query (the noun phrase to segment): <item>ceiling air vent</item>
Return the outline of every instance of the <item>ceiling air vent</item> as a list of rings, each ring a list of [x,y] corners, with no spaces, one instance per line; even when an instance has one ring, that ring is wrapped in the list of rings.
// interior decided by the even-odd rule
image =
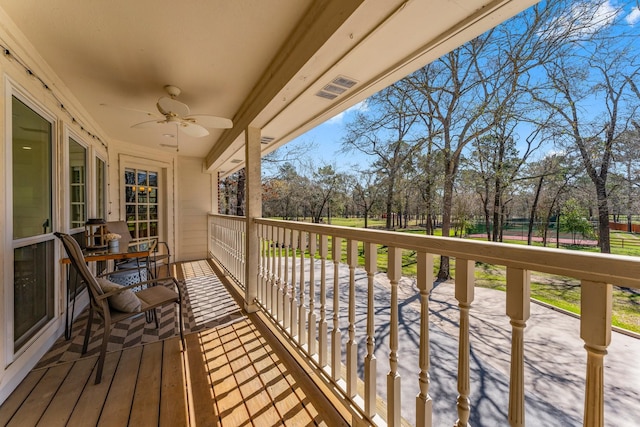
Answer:
[[[338,97],[358,83],[354,80],[344,76],[339,76],[334,79],[328,84],[323,87],[316,95],[317,96],[327,99],[332,100]]]
[[[242,160],[238,159],[232,159],[230,162],[233,164],[237,164],[242,162]]]
[[[262,145],[263,144],[268,144],[275,140],[275,138],[273,137],[266,136],[262,136],[260,141]]]

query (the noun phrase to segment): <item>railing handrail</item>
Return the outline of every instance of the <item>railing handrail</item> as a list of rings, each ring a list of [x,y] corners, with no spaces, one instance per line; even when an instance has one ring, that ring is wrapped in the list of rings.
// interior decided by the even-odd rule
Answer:
[[[218,217],[222,218],[236,221],[241,222],[245,222],[247,217],[243,216],[231,215],[223,214],[219,214],[209,213],[208,216],[211,217]]]
[[[291,229],[361,241],[410,250],[478,261],[510,267],[571,277],[582,280],[599,281],[616,285],[640,289],[640,259],[631,256],[571,251],[563,249],[531,246],[525,246],[496,242],[487,242],[447,237],[419,235],[392,231],[360,228],[261,218],[254,221],[258,224],[286,227]]]

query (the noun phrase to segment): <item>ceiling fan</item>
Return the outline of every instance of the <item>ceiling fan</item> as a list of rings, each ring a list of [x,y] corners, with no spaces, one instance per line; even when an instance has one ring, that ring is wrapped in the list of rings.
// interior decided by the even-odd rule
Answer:
[[[153,120],[146,121],[132,125],[131,128],[149,128],[157,125],[170,124],[176,125],[177,129],[182,131],[187,135],[194,137],[203,137],[209,135],[207,128],[218,128],[223,129],[230,128],[234,125],[230,119],[209,115],[198,114],[194,115],[190,115],[190,110],[188,106],[175,98],[182,92],[177,86],[167,85],[164,88],[169,96],[164,96],[159,98],[156,104],[158,110],[162,117],[158,117]],[[154,116],[150,112],[149,115]]]

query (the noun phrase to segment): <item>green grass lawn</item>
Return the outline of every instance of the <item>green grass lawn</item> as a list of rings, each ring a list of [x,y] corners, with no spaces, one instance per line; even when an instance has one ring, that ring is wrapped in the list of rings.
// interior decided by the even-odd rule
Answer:
[[[535,299],[574,313],[580,314],[580,286],[579,281],[549,274],[532,272],[531,287],[531,296]],[[621,328],[640,333],[640,290],[631,290],[623,288],[614,287],[612,324]],[[506,290],[506,268],[477,262],[475,274],[477,286],[501,290]],[[626,232],[612,231],[611,235],[612,243],[612,253],[621,255],[640,256],[640,237]],[[413,277],[417,274],[416,254],[412,251],[403,250],[402,272],[404,276]],[[340,225],[354,227],[363,227],[364,221],[360,218],[332,218],[332,225]],[[388,259],[386,247],[378,246],[377,271],[386,272]],[[564,248],[568,249],[595,252],[599,251],[597,247],[570,246]],[[358,248],[358,263],[360,267],[364,266],[364,248],[361,242]],[[384,228],[384,220],[377,219],[369,221],[370,227]],[[415,234],[425,234],[425,230],[415,227],[407,230],[396,230]],[[346,240],[342,239],[342,262],[346,264]],[[451,260],[450,275],[455,278],[455,260]],[[434,275],[438,271],[440,258],[436,257],[434,261]],[[332,241],[329,238],[328,253],[328,258],[331,259]],[[504,242],[525,245],[526,241],[514,240]],[[536,246],[542,246],[542,243],[535,243]]]

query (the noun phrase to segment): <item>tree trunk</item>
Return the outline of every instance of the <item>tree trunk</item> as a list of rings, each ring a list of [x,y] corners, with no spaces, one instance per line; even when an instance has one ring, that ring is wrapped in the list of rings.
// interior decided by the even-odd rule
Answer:
[[[541,175],[537,186],[535,195],[533,203],[531,208],[530,215],[528,231],[527,240],[527,244],[530,245],[532,244],[532,237],[533,229],[535,218],[537,207],[544,179],[544,175]]]
[[[443,193],[442,230],[442,236],[449,237],[450,232],[452,204],[453,186],[453,174],[448,171],[445,174]],[[437,276],[438,280],[448,280],[450,277],[450,261],[448,256],[441,256],[439,272]]]
[[[609,213],[607,199],[607,195],[604,180],[598,180],[596,183],[596,190],[598,206],[598,218],[599,226],[598,224],[599,246],[602,253],[610,253],[610,241],[609,218]]]
[[[386,202],[386,229],[389,230],[393,228],[392,217],[393,199],[393,195],[395,185],[395,181],[394,174],[390,172],[390,174],[387,186]]]
[[[236,198],[236,215],[240,216],[244,216],[244,208],[245,186],[245,170],[244,168],[238,171],[237,191]]]

